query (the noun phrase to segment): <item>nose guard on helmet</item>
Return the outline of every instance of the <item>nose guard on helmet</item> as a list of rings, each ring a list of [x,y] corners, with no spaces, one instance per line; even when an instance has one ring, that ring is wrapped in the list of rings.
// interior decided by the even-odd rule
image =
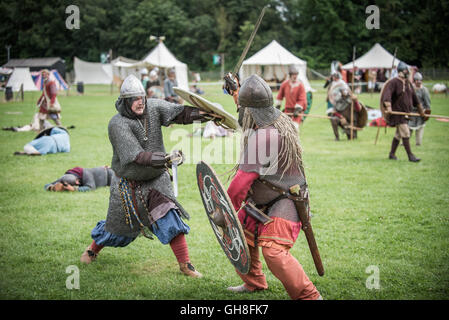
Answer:
[[[240,107],[239,114],[239,120],[240,126],[243,121],[244,115],[244,108],[247,108],[258,127],[264,127],[271,124],[280,116],[281,112],[279,109],[273,107],[273,95],[271,89],[265,81],[260,77],[256,75],[252,75],[242,83],[242,85],[239,91],[239,95],[238,99]]]

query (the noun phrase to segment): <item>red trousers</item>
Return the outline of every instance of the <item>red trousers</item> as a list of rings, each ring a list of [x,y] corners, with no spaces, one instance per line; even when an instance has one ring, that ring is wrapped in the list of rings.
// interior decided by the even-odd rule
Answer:
[[[305,273],[301,265],[296,258],[292,256],[287,247],[277,245],[269,247],[272,242],[268,242],[262,245],[262,253],[269,269],[275,277],[279,279],[289,295],[291,299],[295,300],[299,299],[304,300],[315,300],[319,298],[320,294],[314,285],[309,279]],[[249,245],[251,260],[251,265],[248,274],[244,275],[236,270],[239,275],[243,280],[245,285],[250,291],[267,289],[268,287],[264,273],[262,271],[262,264],[259,258],[259,249]]]

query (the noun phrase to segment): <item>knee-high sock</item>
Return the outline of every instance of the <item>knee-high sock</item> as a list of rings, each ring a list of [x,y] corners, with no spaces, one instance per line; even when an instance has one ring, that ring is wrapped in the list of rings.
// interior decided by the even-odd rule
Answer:
[[[395,138],[393,138],[390,152],[390,155],[395,155],[396,151],[400,141]]]
[[[95,244],[97,243],[94,240],[91,245],[91,247],[92,251],[93,251],[98,254],[104,246],[102,245]]]
[[[409,158],[412,158],[410,157],[414,156],[411,150],[409,139],[410,138],[402,138],[403,144]]]
[[[183,263],[190,262],[187,243],[185,238],[184,233],[181,233],[171,240],[170,245],[173,252],[176,258],[179,263]]]

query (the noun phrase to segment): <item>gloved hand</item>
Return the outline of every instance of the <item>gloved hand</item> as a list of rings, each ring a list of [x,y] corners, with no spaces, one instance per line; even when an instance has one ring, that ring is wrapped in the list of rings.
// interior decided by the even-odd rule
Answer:
[[[225,82],[223,86],[223,89],[225,93],[232,95],[238,90],[240,86],[239,82],[239,78],[238,74],[234,75],[231,73],[227,73],[224,78]]]
[[[296,117],[303,111],[303,107],[299,105],[296,105],[294,111],[293,116]]]
[[[174,150],[171,154],[167,154],[166,157],[166,161],[167,165],[171,167],[174,162],[179,166],[183,163],[185,159],[184,155],[181,150]]]
[[[167,160],[166,158],[167,154],[163,152],[152,152],[151,155],[151,157],[149,165],[156,168],[163,168],[167,164]]]
[[[341,117],[340,120],[341,125],[343,126],[347,126],[348,124],[347,120],[343,117]]]

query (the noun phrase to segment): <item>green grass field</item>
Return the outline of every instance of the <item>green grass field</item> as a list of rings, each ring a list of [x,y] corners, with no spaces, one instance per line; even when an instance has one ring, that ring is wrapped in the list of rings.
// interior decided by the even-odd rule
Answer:
[[[115,112],[114,104],[118,94],[116,88],[112,95],[108,86],[87,86],[84,96],[62,93],[59,97],[63,110],[62,121],[65,126],[76,125],[71,132],[71,152],[36,157],[14,156],[13,152],[18,151],[36,136],[35,132],[0,131],[0,299],[195,299],[199,300],[238,299],[289,299],[280,282],[264,267],[270,289],[252,294],[234,294],[227,292],[226,287],[242,283],[219,246],[207,220],[196,185],[195,164],[185,164],[180,167],[179,200],[189,212],[191,232],[187,237],[191,260],[204,277],[200,279],[191,279],[180,274],[176,260],[169,246],[140,237],[126,248],[105,248],[93,264],[86,266],[79,263],[80,255],[91,241],[90,232],[97,222],[106,217],[109,195],[108,187],[87,193],[53,193],[44,191],[43,186],[61,176],[66,170],[75,166],[90,167],[111,164],[112,150],[107,134],[107,124]],[[310,189],[314,231],[326,272],[323,278],[317,275],[303,232],[291,252],[302,264],[306,272],[325,299],[449,299],[449,124],[432,119],[427,122],[423,146],[416,147],[412,138],[412,151],[423,160],[418,163],[408,162],[403,146],[398,148],[398,161],[387,160],[394,129],[381,130],[378,143],[374,145],[377,128],[366,127],[355,141],[335,142],[329,120],[308,118],[301,127],[300,136]],[[232,168],[233,154],[223,148],[223,138],[202,141],[197,137],[180,140],[192,126],[164,128],[166,150],[181,146],[187,157],[198,160],[194,145],[218,154],[225,152],[224,164],[212,165],[219,175]],[[0,103],[0,127],[26,125],[33,116],[38,93],[28,93],[24,102]],[[232,98],[224,95],[217,86],[204,86],[208,100],[221,103],[228,111],[233,112]],[[317,81],[311,114],[325,113],[325,91]],[[432,114],[449,115],[449,98],[432,94]],[[74,265],[80,269],[80,289],[66,289],[66,268]],[[367,288],[366,281],[372,274],[372,266],[378,267],[380,288]],[[379,94],[362,94],[359,99],[368,106],[378,107]]]

